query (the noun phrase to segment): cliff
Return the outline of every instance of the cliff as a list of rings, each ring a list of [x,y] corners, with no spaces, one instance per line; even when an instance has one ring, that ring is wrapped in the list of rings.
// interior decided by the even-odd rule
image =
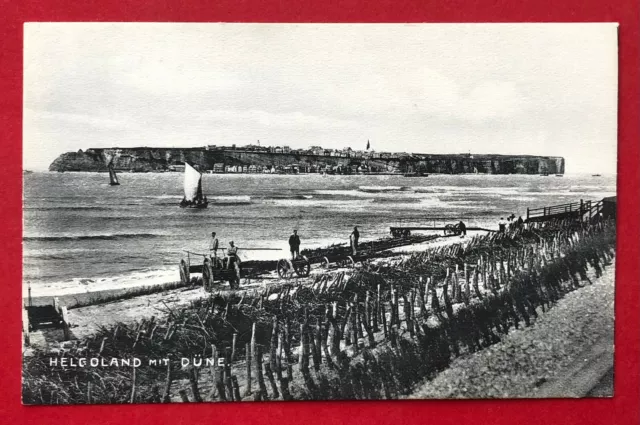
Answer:
[[[339,172],[348,173],[357,167],[374,172],[410,172],[456,174],[470,173],[491,174],[564,174],[564,158],[522,155],[479,155],[463,154],[441,155],[416,154],[395,158],[362,158],[338,157],[293,153],[272,153],[235,150],[208,150],[204,148],[143,148],[123,148],[89,149],[82,151],[65,153],[59,156],[49,167],[49,171],[85,171],[98,172],[107,170],[106,164],[112,160],[116,170],[135,172],[161,172],[169,170],[171,166],[184,164],[185,161],[198,166],[200,170],[212,170],[215,164],[222,164],[226,166],[246,166],[253,165],[278,169],[293,165],[304,166],[311,170],[339,168]]]

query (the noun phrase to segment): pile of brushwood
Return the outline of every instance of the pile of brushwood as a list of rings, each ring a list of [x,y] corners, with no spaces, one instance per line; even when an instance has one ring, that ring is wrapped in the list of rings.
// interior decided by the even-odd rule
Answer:
[[[499,341],[510,329],[527,326],[565,294],[590,283],[590,276],[598,277],[615,257],[615,221],[605,221],[593,224],[559,221],[527,225],[501,233],[475,237],[468,242],[433,248],[398,261],[366,266],[354,271],[322,274],[309,286],[290,284],[271,287],[260,293],[216,293],[178,311],[166,311],[161,319],[152,318],[132,325],[118,324],[66,349],[65,358],[141,358],[141,367],[64,367],[50,365],[51,353],[37,352],[23,361],[23,401],[35,404],[155,402],[179,401],[228,401],[282,399],[363,399],[395,398],[411,392],[414,385],[446,368],[456,356],[477,351]],[[166,363],[149,362],[158,359],[169,359]],[[183,358],[194,359],[185,366]],[[224,358],[222,363],[206,360]]]

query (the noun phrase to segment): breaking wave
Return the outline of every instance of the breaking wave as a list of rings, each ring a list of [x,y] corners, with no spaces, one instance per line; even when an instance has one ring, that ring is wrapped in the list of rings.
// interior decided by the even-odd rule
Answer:
[[[121,234],[105,234],[83,235],[62,235],[40,236],[24,236],[22,241],[58,241],[81,240],[110,240],[133,239],[145,239],[161,237],[166,235],[151,233],[123,233]]]

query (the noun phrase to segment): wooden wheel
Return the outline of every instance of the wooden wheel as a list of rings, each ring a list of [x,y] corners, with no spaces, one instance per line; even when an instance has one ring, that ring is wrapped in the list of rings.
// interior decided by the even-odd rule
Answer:
[[[347,256],[347,257],[341,260],[340,259],[339,265],[342,267],[348,267],[352,268],[355,266],[355,262],[353,257],[351,256]]]
[[[309,276],[310,270],[310,263],[307,257],[306,256],[302,256],[302,257],[295,260],[292,264],[296,274],[300,277],[305,277]]]
[[[455,225],[449,224],[447,224],[444,229],[444,235],[455,235],[456,233]]]
[[[294,272],[294,267],[291,261],[287,259],[280,259],[277,264],[277,271],[280,278],[287,279],[291,278]]]

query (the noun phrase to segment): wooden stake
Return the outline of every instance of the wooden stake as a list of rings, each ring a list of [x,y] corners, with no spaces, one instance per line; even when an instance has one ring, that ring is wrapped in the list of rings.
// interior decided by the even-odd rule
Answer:
[[[321,347],[323,339],[322,336],[322,323],[318,320],[316,327],[315,337],[314,352],[315,353],[314,360],[314,369],[319,372],[322,361],[322,352]]]
[[[384,303],[380,303],[381,313],[381,317],[383,326],[383,330],[385,339],[388,338],[388,331],[386,315],[386,307]]]
[[[167,377],[166,377],[164,393],[162,399],[163,402],[166,403],[170,402],[170,389],[172,382],[172,365],[170,361],[168,361],[167,364]]]
[[[219,398],[223,401],[227,401],[227,396],[225,387],[224,382],[224,366],[219,366],[218,360],[220,356],[216,347],[212,345],[212,355],[214,358],[214,364],[213,368],[214,376],[214,386],[218,393]],[[213,390],[212,392],[212,399],[213,397]]]
[[[471,288],[468,271],[467,263],[464,264],[464,268],[465,288],[464,301],[466,305],[469,305],[471,297]]]
[[[232,346],[231,353],[230,362],[234,362],[236,357],[236,348],[237,336],[238,336],[237,332],[234,332],[232,338]]]
[[[136,369],[135,365],[132,369],[132,386],[130,399],[130,403],[134,403],[135,402],[136,390],[136,384],[137,386],[136,379]]]
[[[264,363],[264,365],[265,373],[270,383],[272,390],[273,395],[273,399],[277,399],[279,397],[279,393],[274,377],[273,372],[271,368],[271,365],[267,362],[268,363]]]
[[[198,387],[197,373],[196,372],[195,367],[191,367],[189,371],[189,378],[192,392],[193,396],[195,402],[201,402],[203,401],[200,395]]]
[[[225,373],[225,377],[224,381],[225,385],[226,393],[228,395],[229,401],[240,401],[234,399],[234,394],[232,382],[230,374],[228,374],[226,370]]]
[[[274,315],[272,321],[272,331],[270,343],[270,354],[269,356],[270,366],[272,370],[278,370],[277,363],[278,334],[278,321],[277,316]]]
[[[381,295],[380,284],[378,284],[377,287],[377,296],[375,302],[375,310],[373,316],[373,331],[375,332],[379,332],[380,309]]]
[[[268,396],[263,374],[262,371],[262,346],[256,344],[256,350],[254,354],[254,363],[260,394],[261,392],[261,400],[267,400]]]
[[[246,361],[246,382],[247,384],[245,390],[245,397],[249,396],[252,392],[252,372],[251,374],[252,369],[251,364],[252,366],[252,358],[251,347],[250,343],[245,343]]]
[[[240,394],[238,381],[236,377],[237,376],[231,376],[232,385],[233,389],[234,399],[236,401],[241,401],[241,397]]]

